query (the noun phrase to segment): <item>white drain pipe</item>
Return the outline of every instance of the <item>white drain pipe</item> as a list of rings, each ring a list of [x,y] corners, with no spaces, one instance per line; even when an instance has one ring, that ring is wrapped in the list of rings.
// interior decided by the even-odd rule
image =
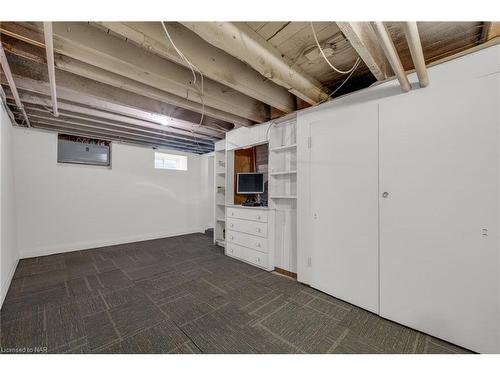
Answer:
[[[31,127],[31,125],[23,105],[20,99],[18,91],[13,78],[3,46],[0,41],[0,63],[2,67],[7,80],[11,91],[15,101],[16,105],[22,113],[25,119],[25,121],[28,127]]]
[[[383,22],[373,22],[375,31],[383,49],[386,56],[400,83],[401,88],[404,92],[408,92],[411,88],[411,86],[407,77],[400,59],[396,49],[392,40]]]
[[[54,54],[53,43],[52,22],[43,22],[44,34],[46,54],[50,87],[52,103],[53,111],[53,115],[57,118],[59,115],[57,101],[56,85],[55,76],[55,71]]]
[[[404,22],[404,29],[407,41],[410,51],[416,72],[419,80],[420,87],[424,88],[429,85],[429,81],[425,61],[418,29],[416,22]]]

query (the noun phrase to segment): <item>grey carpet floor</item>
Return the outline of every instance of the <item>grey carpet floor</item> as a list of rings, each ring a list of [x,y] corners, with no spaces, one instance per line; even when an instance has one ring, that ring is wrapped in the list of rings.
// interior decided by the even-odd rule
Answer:
[[[467,353],[463,349],[387,320],[287,278],[267,272],[224,256],[221,248],[212,245],[210,237],[201,233],[21,260],[0,313],[1,324],[0,345],[2,352],[95,353]]]

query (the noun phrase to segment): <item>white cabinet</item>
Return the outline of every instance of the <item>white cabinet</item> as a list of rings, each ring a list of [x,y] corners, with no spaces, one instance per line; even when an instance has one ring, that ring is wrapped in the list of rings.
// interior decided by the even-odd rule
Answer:
[[[397,100],[384,102],[380,107],[380,181],[381,193],[388,192],[386,198],[380,198],[380,315],[473,350],[485,353],[500,353],[500,257],[498,231],[499,227],[500,161],[500,76],[496,74],[471,81],[462,81],[459,89],[423,90]],[[464,92],[476,94],[464,96]]]
[[[310,125],[310,177],[311,231],[310,238],[312,273],[309,281],[311,286],[373,312],[378,313],[378,140],[377,107],[376,102],[358,107],[349,107],[332,111],[323,118]]]
[[[299,215],[299,280],[335,296],[379,314],[383,317],[472,350],[484,353],[500,353],[500,76],[499,72],[500,46],[494,52],[484,51],[448,63],[450,67],[438,66],[429,71],[431,84],[426,89],[416,89],[403,94],[398,87],[385,84],[342,98],[323,109],[315,109],[298,117],[297,191]],[[454,73],[443,78],[444,71]]]
[[[274,233],[275,215],[274,211],[266,207],[255,207],[227,206],[227,212],[228,216],[227,220],[226,249],[226,255],[230,256],[267,270],[274,270]]]

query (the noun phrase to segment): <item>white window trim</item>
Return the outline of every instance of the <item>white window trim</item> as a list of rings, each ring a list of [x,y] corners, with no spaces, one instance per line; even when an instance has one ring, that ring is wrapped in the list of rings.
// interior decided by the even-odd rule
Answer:
[[[183,155],[173,154],[155,151],[154,156],[154,163],[153,165],[155,169],[165,170],[184,171],[188,170],[187,160],[187,156]],[[175,167],[172,167],[172,163],[174,163]],[[170,163],[167,165],[164,163],[166,162]]]

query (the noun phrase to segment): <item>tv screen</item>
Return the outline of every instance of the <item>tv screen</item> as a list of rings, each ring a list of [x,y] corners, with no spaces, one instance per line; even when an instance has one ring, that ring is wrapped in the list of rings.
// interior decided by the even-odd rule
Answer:
[[[237,194],[259,194],[264,192],[264,177],[262,173],[237,173]]]

